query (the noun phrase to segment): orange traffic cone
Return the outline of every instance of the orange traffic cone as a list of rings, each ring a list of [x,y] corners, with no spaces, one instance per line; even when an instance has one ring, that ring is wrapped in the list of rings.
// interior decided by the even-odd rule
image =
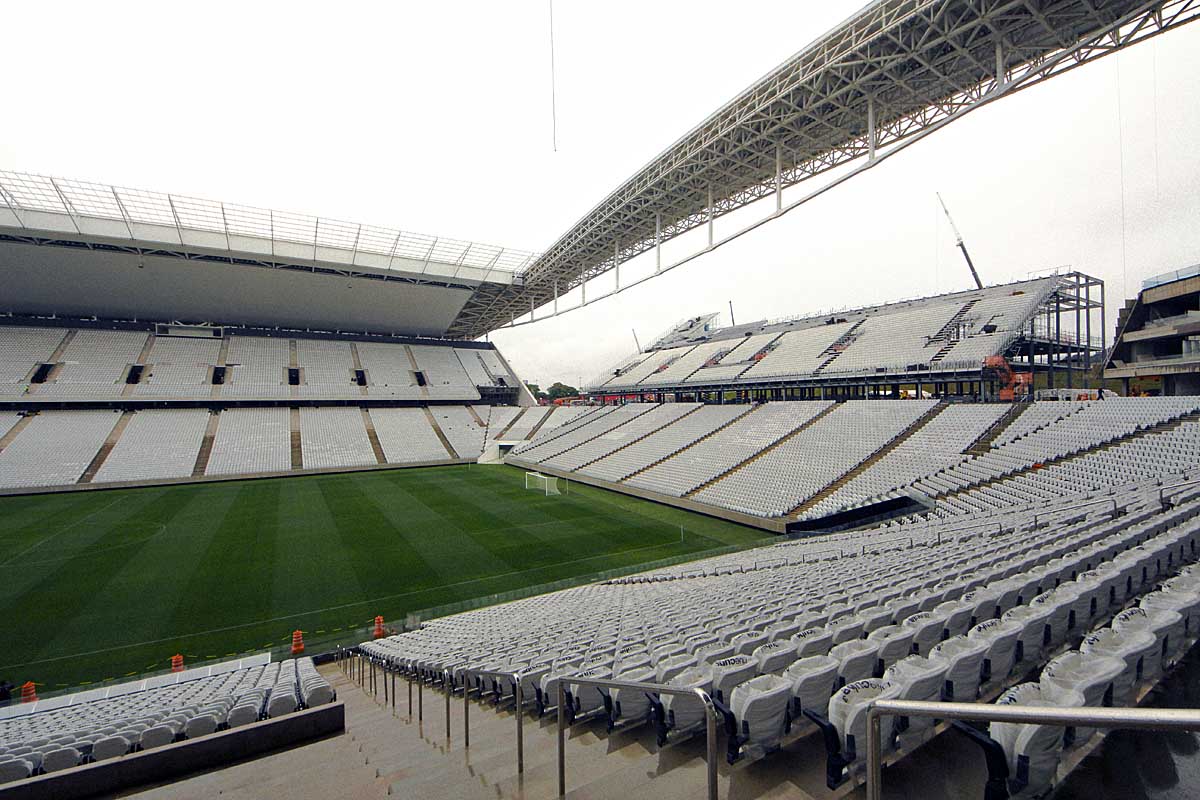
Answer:
[[[297,655],[303,652],[305,648],[303,640],[302,631],[296,629],[293,633],[291,651],[292,655]]]
[[[385,633],[383,623],[383,618],[380,614],[375,617],[375,625],[373,638],[377,639],[385,637]]]
[[[174,673],[182,672],[184,669],[184,658],[181,654],[177,654],[171,657],[171,671]]]
[[[28,681],[21,686],[21,703],[27,703],[36,702],[38,699],[36,692],[36,686],[32,681]]]

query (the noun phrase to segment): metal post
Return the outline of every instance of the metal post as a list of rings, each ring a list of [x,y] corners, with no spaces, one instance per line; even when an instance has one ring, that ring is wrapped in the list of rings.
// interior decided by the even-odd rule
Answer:
[[[867,766],[867,800],[882,800],[882,783],[881,724],[881,712],[877,707],[873,706],[868,709],[867,724]]]
[[[712,249],[714,238],[714,218],[715,214],[713,206],[713,194],[711,184],[707,190],[707,208],[708,212],[707,221],[707,229],[708,247]]]
[[[418,722],[423,722],[423,681],[419,680],[417,685],[418,709]]]
[[[446,739],[448,743],[451,738],[451,724],[450,720],[451,714],[451,704],[452,688],[450,682],[450,674],[447,670],[444,674],[445,704],[445,723]]]
[[[523,773],[523,705],[522,676],[517,675],[515,688],[516,710],[517,742],[517,771],[519,775]]]
[[[565,783],[565,701],[563,681],[561,675],[556,682],[557,706],[557,756],[558,778],[558,794],[560,798],[566,796]]]
[[[876,157],[877,137],[874,98],[868,95],[867,102],[868,120],[867,124],[868,128],[868,161],[874,161]]]
[[[620,280],[620,248],[619,241],[614,241],[614,260],[615,282],[615,291],[619,291],[621,287]]]
[[[708,697],[702,692],[698,692],[701,702],[705,705],[706,719],[706,761],[708,800],[718,800],[718,749],[716,723],[716,711]]]
[[[655,244],[656,266],[656,273],[661,272],[661,245],[662,241],[661,230],[661,212],[655,212]]]
[[[777,143],[775,157],[775,184],[776,212],[781,214],[782,208],[782,145]]]
[[[389,702],[389,696],[388,677],[385,665],[381,664],[380,667],[382,675],[381,674],[384,697],[384,705],[387,706]]]
[[[406,680],[408,687],[408,716],[410,723],[412,718],[413,706],[412,684],[411,675],[406,675]]]
[[[391,671],[391,697],[392,713],[395,717],[396,697],[396,670],[394,667]]]
[[[463,701],[464,723],[464,728],[463,743],[464,749],[469,748],[469,710],[470,706],[469,699],[469,688],[466,681],[466,677],[464,675]]]

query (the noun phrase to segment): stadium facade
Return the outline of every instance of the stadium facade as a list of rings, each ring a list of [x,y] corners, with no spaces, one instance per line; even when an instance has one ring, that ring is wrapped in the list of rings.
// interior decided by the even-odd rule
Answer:
[[[1137,297],[1129,300],[1119,314],[1117,322],[1117,338],[1104,370],[1104,378],[1121,381],[1126,395],[1134,391],[1165,395],[1200,395],[1200,264],[1147,279]]]

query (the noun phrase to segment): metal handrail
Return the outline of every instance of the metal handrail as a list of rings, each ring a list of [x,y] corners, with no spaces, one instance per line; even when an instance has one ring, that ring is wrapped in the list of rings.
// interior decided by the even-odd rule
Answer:
[[[1200,479],[1193,479],[1174,484],[1161,486],[1159,490],[1159,501],[1164,510],[1167,506],[1167,502],[1165,496],[1166,491],[1172,489],[1176,489],[1200,485]]]
[[[1058,707],[896,700],[876,700],[868,707],[867,718],[866,787],[868,800],[882,800],[882,717],[887,716],[926,717],[932,718],[1049,725],[1066,727],[1077,726],[1168,731],[1200,731],[1200,709]]]
[[[589,686],[597,688],[624,689],[671,696],[684,697],[690,696],[698,698],[705,708],[706,732],[707,800],[718,800],[717,769],[717,721],[721,718],[710,695],[701,689],[691,689],[655,683],[586,678],[562,675],[557,677],[557,731],[558,797],[566,797],[565,758],[565,737],[566,725],[564,684],[568,683],[578,686]]]
[[[1036,528],[1039,524],[1039,517],[1077,510],[1091,506],[1101,504],[1112,504],[1111,514],[1113,519],[1119,516],[1119,510],[1124,507],[1119,507],[1118,501],[1118,497],[1108,497],[1073,505],[1036,513],[1033,518],[1033,524]]]

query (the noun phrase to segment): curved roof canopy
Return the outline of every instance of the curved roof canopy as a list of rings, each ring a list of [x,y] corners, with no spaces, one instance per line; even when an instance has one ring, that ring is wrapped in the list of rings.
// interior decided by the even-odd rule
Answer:
[[[1197,17],[1198,0],[1110,0],[880,0],[869,5],[775,69],[695,127],[611,193],[524,270],[522,284],[467,303],[453,329],[463,336],[476,336],[514,322],[580,284],[699,226],[710,225],[709,248],[721,245],[712,239],[711,220],[756,201],[776,195],[775,216],[814,196],[784,205],[782,190],[859,158],[864,169],[974,108]]]

